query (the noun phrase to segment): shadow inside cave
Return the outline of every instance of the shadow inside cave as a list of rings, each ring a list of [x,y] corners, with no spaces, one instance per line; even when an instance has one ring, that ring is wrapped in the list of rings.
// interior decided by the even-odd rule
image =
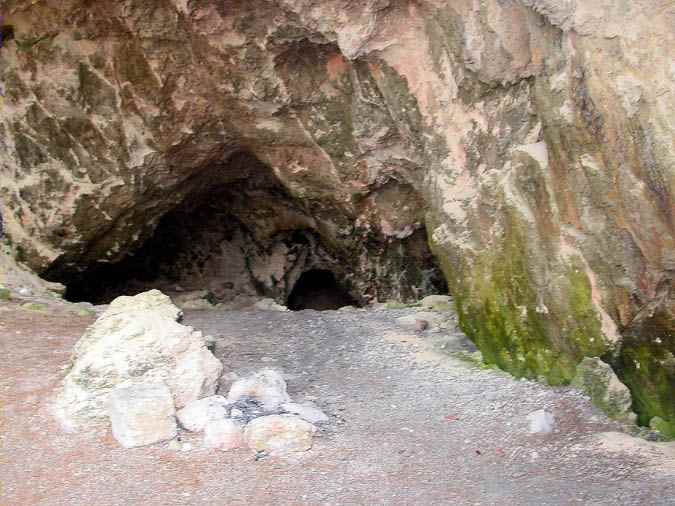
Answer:
[[[307,309],[322,310],[335,310],[345,306],[354,305],[358,305],[357,301],[350,295],[346,289],[339,285],[333,273],[328,270],[318,269],[314,269],[303,273],[294,286],[288,298],[287,307],[294,311]]]

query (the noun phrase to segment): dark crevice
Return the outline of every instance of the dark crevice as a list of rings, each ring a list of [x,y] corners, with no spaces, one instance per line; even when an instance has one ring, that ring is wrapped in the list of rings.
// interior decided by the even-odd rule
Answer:
[[[287,307],[294,311],[307,309],[322,310],[335,310],[345,306],[354,305],[358,305],[356,300],[337,281],[335,276],[331,271],[319,269],[313,269],[302,274],[296,283],[288,298]]]

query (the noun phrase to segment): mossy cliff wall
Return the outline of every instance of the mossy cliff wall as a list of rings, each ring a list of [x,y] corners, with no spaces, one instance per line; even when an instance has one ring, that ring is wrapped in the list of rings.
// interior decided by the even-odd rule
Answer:
[[[0,50],[0,76],[4,91],[0,129],[0,197],[13,252],[36,271],[60,275],[103,261],[116,262],[145,242],[162,218],[188,196],[237,180],[230,159],[242,151],[267,166],[304,218],[303,224],[346,269],[345,275],[376,298],[399,293],[410,297],[426,283],[424,268],[399,276],[405,257],[415,254],[423,227],[456,297],[463,327],[491,361],[514,373],[566,384],[582,356],[603,356],[630,387],[643,423],[656,416],[674,424],[673,317],[675,142],[674,8],[668,0],[615,1],[489,0],[369,0],[358,3],[336,0],[179,1],[164,0],[109,2],[9,0],[4,6],[5,22],[13,25],[16,37]],[[291,227],[288,220],[276,220],[266,236]]]

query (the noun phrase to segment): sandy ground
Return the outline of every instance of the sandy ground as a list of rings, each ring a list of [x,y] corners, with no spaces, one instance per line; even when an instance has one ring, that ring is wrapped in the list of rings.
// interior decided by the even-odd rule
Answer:
[[[553,389],[528,381],[518,381],[499,371],[485,370],[436,351],[440,345],[451,351],[470,347],[461,335],[411,334],[400,328],[394,318],[410,311],[266,312],[197,311],[186,314],[186,322],[217,337],[216,353],[225,365],[224,388],[233,376],[271,365],[287,374],[290,392],[296,399],[314,399],[331,417],[311,451],[285,459],[269,458],[257,461],[245,449],[227,453],[200,449],[198,437],[183,434],[183,441],[195,446],[191,451],[171,451],[166,444],[131,450],[120,449],[110,435],[65,434],[49,414],[49,402],[63,376],[72,346],[93,318],[77,316],[60,309],[44,313],[21,309],[14,302],[0,307],[0,482],[0,505],[338,505],[532,504],[639,505],[675,505],[675,451],[671,445],[647,443],[616,432],[621,429],[592,408],[584,398],[570,389]],[[558,421],[558,430],[550,435],[529,435],[526,414],[543,407],[552,410]]]

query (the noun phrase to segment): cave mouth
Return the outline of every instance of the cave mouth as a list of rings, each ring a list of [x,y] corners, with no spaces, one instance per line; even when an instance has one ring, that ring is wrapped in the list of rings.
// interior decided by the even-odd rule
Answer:
[[[299,198],[290,192],[270,168],[248,152],[237,152],[219,164],[207,167],[197,180],[190,183],[153,224],[147,223],[142,210],[131,218],[125,215],[125,230],[138,231],[135,244],[122,253],[102,247],[85,257],[63,257],[51,265],[44,278],[66,284],[65,298],[70,301],[107,304],[120,295],[133,295],[152,289],[161,290],[181,306],[191,297],[233,309],[247,308],[261,298],[271,298],[293,310],[311,309],[328,310],[380,300],[415,300],[430,293],[445,293],[445,280],[429,247],[425,229],[421,227],[403,239],[373,236],[366,239],[348,240],[337,245],[326,224],[348,223],[354,218],[315,198]],[[399,200],[406,201],[407,190],[393,191],[390,186],[380,189],[382,200],[403,207]],[[159,200],[156,205],[170,204]]]
[[[295,284],[288,298],[287,307],[291,310],[296,311],[308,309],[319,310],[335,310],[345,306],[359,306],[358,302],[351,296],[347,290],[338,283],[333,272],[322,269],[313,269],[303,273]]]

